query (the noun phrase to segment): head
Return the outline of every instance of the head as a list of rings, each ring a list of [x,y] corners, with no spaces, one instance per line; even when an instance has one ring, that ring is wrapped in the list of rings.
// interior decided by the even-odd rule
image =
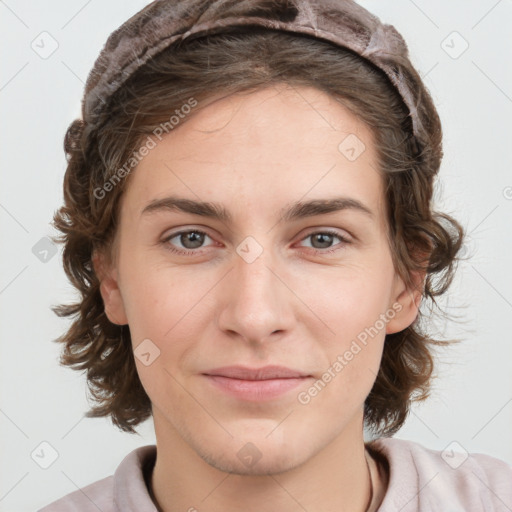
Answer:
[[[234,437],[257,445],[297,460],[324,444],[344,430],[366,427],[378,435],[392,435],[403,425],[412,401],[427,398],[433,374],[432,346],[448,342],[430,337],[422,325],[421,305],[446,292],[452,278],[464,231],[454,218],[432,210],[433,187],[442,157],[440,121],[428,91],[406,56],[396,56],[396,62],[413,90],[422,132],[415,137],[409,109],[384,73],[351,51],[313,37],[252,27],[186,40],[155,55],[113,94],[99,124],[89,131],[77,128],[75,143],[66,143],[68,162],[64,186],[65,204],[55,215],[54,224],[63,234],[65,271],[82,296],[79,302],[55,308],[58,315],[75,317],[68,331],[57,340],[64,345],[61,363],[85,371],[94,404],[88,416],[109,416],[120,429],[131,432],[152,414],[157,425],[170,425],[208,460],[225,453]],[[295,393],[270,402],[240,402],[224,395],[204,381],[204,372],[234,363],[254,367],[270,364],[286,365],[312,375]],[[161,206],[170,195],[181,200],[181,209]],[[327,206],[325,200],[345,197],[344,208]],[[293,414],[269,437],[272,427],[293,409]],[[144,362],[133,354],[140,346],[149,355]],[[220,215],[205,217],[206,206]],[[200,208],[190,201],[209,203]]]

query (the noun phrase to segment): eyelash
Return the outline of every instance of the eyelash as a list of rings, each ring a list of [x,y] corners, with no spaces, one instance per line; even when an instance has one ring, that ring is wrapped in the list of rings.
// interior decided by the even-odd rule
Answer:
[[[198,248],[197,250],[191,249],[176,249],[169,244],[170,240],[183,234],[192,233],[198,233],[209,237],[208,233],[197,229],[190,229],[188,230],[184,230],[171,234],[165,238],[162,242],[166,249],[173,253],[187,256],[191,256],[195,253],[200,253]],[[327,234],[339,238],[342,244],[346,245],[352,242],[334,230],[327,229],[325,230],[311,232],[300,241],[302,241],[315,235],[320,234]],[[320,254],[326,254],[333,253],[339,250],[343,249],[343,246],[336,249],[324,249],[326,250],[312,248],[315,255]]]

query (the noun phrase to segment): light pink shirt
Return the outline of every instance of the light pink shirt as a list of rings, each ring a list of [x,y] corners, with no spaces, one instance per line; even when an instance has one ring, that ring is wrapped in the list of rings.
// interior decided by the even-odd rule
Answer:
[[[444,452],[428,449],[415,442],[391,438],[379,438],[368,445],[382,454],[388,460],[390,471],[388,489],[378,512],[512,512],[512,466],[496,458],[487,455],[473,453],[466,457],[450,450]],[[113,475],[71,493],[39,510],[38,512],[125,512],[158,512],[146,488],[143,470],[144,466],[151,472],[155,460],[156,445],[148,445],[134,450],[125,457]]]

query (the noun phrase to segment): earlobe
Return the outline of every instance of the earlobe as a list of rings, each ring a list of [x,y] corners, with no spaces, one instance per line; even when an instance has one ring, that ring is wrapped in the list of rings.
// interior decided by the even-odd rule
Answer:
[[[386,324],[386,334],[391,334],[402,331],[411,325],[417,318],[420,306],[424,288],[425,271],[422,272],[416,272],[412,273],[413,281],[412,287],[407,287],[401,278],[397,276],[398,286],[394,296],[394,303],[389,305],[393,310],[397,311],[396,315]]]
[[[104,303],[105,313],[110,322],[119,325],[124,325],[128,324],[122,296],[118,283],[116,268],[106,269],[102,255],[95,253],[92,258],[94,268],[100,282],[100,292]]]
[[[115,324],[120,325],[128,324],[125,312],[123,300],[118,286],[116,280],[110,277],[105,277],[100,284],[100,292],[102,296],[105,307],[105,313],[110,321]]]

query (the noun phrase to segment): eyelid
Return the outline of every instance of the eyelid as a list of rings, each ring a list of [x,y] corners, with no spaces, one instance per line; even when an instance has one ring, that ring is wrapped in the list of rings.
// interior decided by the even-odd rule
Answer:
[[[299,242],[302,242],[307,239],[316,234],[325,234],[333,236],[338,238],[340,242],[335,244],[331,247],[321,249],[317,249],[313,247],[306,247],[316,255],[327,255],[332,254],[345,249],[347,245],[353,244],[353,240],[351,236],[347,236],[336,229],[330,228],[316,228],[308,232],[299,238]],[[298,247],[304,247],[303,245]]]
[[[343,232],[336,228],[315,226],[311,228],[299,238],[298,242],[302,242],[315,234],[324,234],[331,235],[338,238],[341,241],[332,247],[318,249],[311,247],[308,249],[315,254],[326,255],[334,253],[343,250],[348,245],[353,243],[353,237],[349,234],[348,238]],[[184,234],[195,232],[205,235],[210,238],[215,242],[214,238],[208,232],[208,230],[201,227],[200,229],[193,226],[187,226],[172,232],[164,236],[160,243],[168,250],[173,253],[185,256],[201,255],[209,246],[200,247],[193,249],[175,247],[170,244],[170,240]]]
[[[184,225],[186,226],[168,229],[163,232],[162,238],[166,239],[171,238],[179,234],[195,231],[203,233],[213,238],[213,236],[211,233],[211,228],[201,225]]]
[[[168,243],[170,239],[172,239],[182,234],[186,234],[192,232],[200,233],[205,235],[214,241],[214,236],[212,236],[206,228],[202,227],[195,227],[185,227],[176,231],[172,231],[162,236],[161,241],[163,243]],[[195,250],[187,249],[191,251],[197,252],[199,249]]]
[[[305,235],[302,235],[301,240],[313,234],[320,233],[328,233],[345,239],[354,240],[355,238],[350,232],[344,229],[340,228],[331,227],[325,226],[313,226],[315,227],[308,228]]]
[[[356,239],[351,233],[346,230],[341,230],[341,228],[335,228],[324,226],[313,226],[315,227],[308,228],[305,234],[301,235],[298,241],[302,241],[305,238],[313,234],[320,233],[327,233],[347,239],[347,236],[344,235],[347,234],[350,240]],[[165,235],[162,235],[163,240],[167,240],[181,234],[190,232],[195,231],[206,234],[208,236],[213,239],[214,237],[209,232],[207,226],[200,226],[190,225],[176,231],[172,231]]]

